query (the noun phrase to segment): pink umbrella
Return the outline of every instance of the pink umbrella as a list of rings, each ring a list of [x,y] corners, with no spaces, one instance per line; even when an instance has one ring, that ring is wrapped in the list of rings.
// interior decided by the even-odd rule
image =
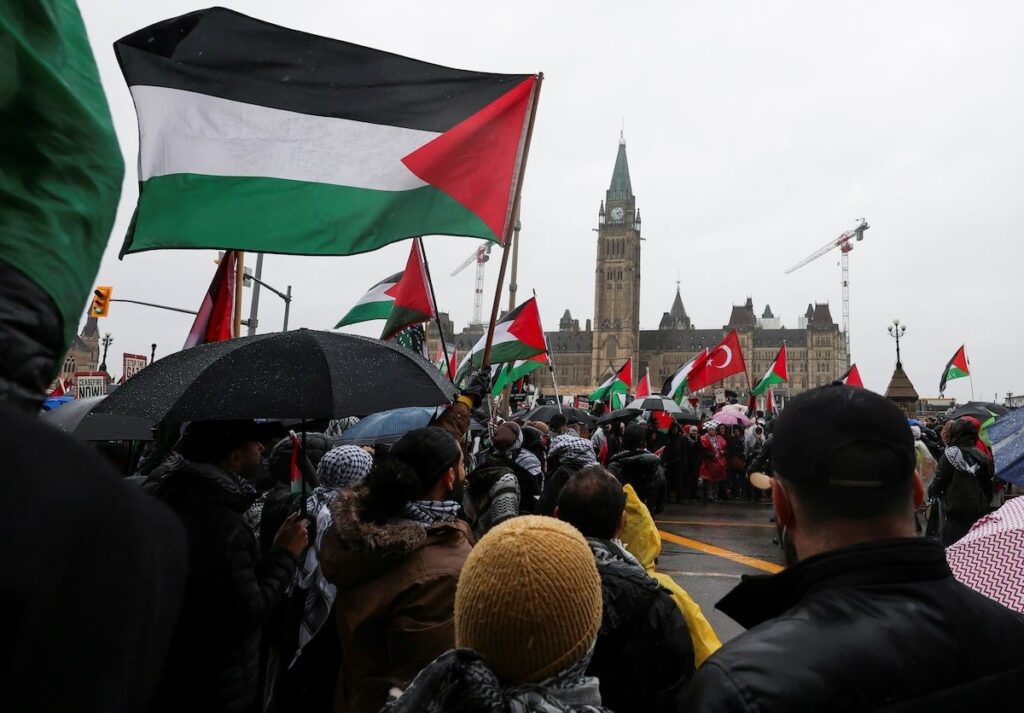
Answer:
[[[977,521],[966,536],[946,549],[947,560],[956,578],[964,584],[1011,609],[1024,613],[1024,497],[1017,497],[1010,500],[999,509]]]
[[[723,409],[711,416],[717,423],[729,426],[736,425],[741,425],[745,427],[751,425],[750,419],[745,415],[738,411],[730,409]]]

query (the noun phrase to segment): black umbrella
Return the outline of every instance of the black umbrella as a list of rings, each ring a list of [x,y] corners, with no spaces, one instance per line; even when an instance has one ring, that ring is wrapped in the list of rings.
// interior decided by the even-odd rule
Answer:
[[[627,408],[635,409],[639,409],[643,411],[664,411],[672,414],[676,414],[680,413],[682,409],[673,399],[662,396],[649,396],[635,399],[627,405]]]
[[[688,424],[693,425],[700,424],[700,419],[694,411],[686,408],[681,408],[681,413],[673,413],[673,417],[679,424]]]
[[[970,402],[956,408],[950,413],[949,418],[954,419],[960,418],[964,416],[972,416],[977,418],[983,423],[993,416],[1002,416],[1008,413],[1008,409],[1003,406],[990,402]]]
[[[257,418],[333,418],[354,415],[359,416],[405,406],[434,406],[454,400],[456,389],[431,363],[397,344],[355,335],[301,329],[293,331],[240,338],[203,345],[169,355],[136,374],[94,410],[98,412],[141,417],[154,423]]]
[[[608,412],[597,419],[597,424],[602,425],[619,421],[627,422],[634,419],[642,413],[641,409],[627,407]]]
[[[95,413],[94,409],[108,397],[104,395],[75,400],[39,416],[43,421],[81,440],[94,441],[125,440],[153,440],[153,423],[147,419],[117,414],[105,414]]]
[[[525,414],[523,418],[526,422],[531,421],[540,421],[548,424],[556,414],[561,413],[565,416],[567,420],[573,419],[592,428],[596,423],[596,419],[591,415],[580,409],[572,407],[561,407],[561,411],[557,405],[543,405],[535,408]]]

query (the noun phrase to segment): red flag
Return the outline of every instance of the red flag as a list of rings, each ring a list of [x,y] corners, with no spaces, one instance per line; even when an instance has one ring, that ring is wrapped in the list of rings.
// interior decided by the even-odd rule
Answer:
[[[303,481],[302,472],[298,462],[301,446],[300,441],[294,431],[289,431],[289,437],[292,444],[292,448],[290,458],[290,492],[293,494],[301,494],[303,489]]]
[[[766,394],[765,409],[765,414],[769,415],[774,413],[774,395],[773,390],[769,389]]]
[[[190,331],[183,348],[187,349],[197,345],[227,340],[234,337],[234,315],[237,251],[227,251],[220,260],[216,272]]]
[[[691,392],[719,382],[734,374],[747,372],[736,330],[732,330],[716,347],[710,350],[704,358],[694,365],[688,377],[688,387]]]
[[[421,239],[417,238],[413,240],[406,267],[399,281],[384,292],[394,298],[394,304],[381,336],[383,340],[390,339],[409,326],[429,321],[435,316],[435,307],[432,299],[422,253]]]
[[[448,362],[448,375],[450,379],[454,379],[458,369],[459,364],[457,348],[453,350]]]
[[[853,387],[863,388],[864,386],[857,367],[854,363],[839,379],[840,382],[846,385]]]
[[[645,372],[638,386],[635,394],[635,398],[643,398],[651,396],[651,391],[649,377],[649,367]]]
[[[55,387],[48,396],[53,397],[57,397],[66,395],[67,390],[63,380],[64,379],[58,378]]]

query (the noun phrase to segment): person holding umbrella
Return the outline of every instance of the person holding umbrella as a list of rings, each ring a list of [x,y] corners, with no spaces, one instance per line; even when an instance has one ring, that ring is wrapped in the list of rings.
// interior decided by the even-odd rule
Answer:
[[[189,567],[181,613],[158,690],[154,698],[153,711],[211,710],[222,711],[249,711],[257,700],[261,630],[266,620],[283,601],[308,540],[306,521],[293,514],[278,530],[270,550],[262,559],[255,536],[243,516],[257,496],[253,481],[259,472],[262,458],[261,431],[254,421],[210,421],[190,423],[178,448],[182,459],[154,488],[152,493],[177,513],[187,533]]]

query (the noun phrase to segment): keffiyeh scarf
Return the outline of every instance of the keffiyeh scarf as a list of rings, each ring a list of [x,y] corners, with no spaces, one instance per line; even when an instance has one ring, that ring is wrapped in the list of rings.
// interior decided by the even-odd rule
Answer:
[[[477,653],[469,649],[455,649],[444,653],[420,672],[406,691],[398,699],[386,705],[385,710],[395,713],[460,713],[464,712],[513,713],[602,713],[608,710],[600,705],[600,696],[597,679],[584,675],[592,654],[592,648],[585,656],[557,675],[540,683],[509,687],[503,687],[495,674]]]
[[[439,521],[448,522],[454,522],[458,517],[459,503],[450,500],[440,501],[421,501],[411,501],[404,506],[401,517],[429,526]]]
[[[561,464],[576,468],[580,468],[598,463],[596,457],[592,443],[573,432],[560,435],[553,439],[549,451],[549,460],[556,460]]]
[[[956,470],[968,473],[972,475],[976,474],[980,466],[973,458],[969,458],[958,446],[951,446],[944,449],[944,454],[947,460]]]

